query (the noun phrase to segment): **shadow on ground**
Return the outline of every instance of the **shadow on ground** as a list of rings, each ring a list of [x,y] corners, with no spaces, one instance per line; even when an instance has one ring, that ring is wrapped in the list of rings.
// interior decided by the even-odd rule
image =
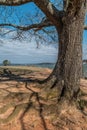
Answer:
[[[35,129],[42,130],[49,130],[47,129],[53,130],[53,127],[49,120],[44,117],[46,116],[50,113],[50,109],[46,112],[44,112],[45,107],[50,105],[49,104],[47,101],[48,96],[44,96],[46,97],[45,99],[43,98],[44,92],[42,96],[41,93],[41,88],[36,87],[38,88],[33,87],[34,83],[35,82],[38,80],[30,78],[32,79],[26,78],[28,77],[22,77],[22,75],[24,76],[24,74],[19,74],[15,74],[12,72],[8,70],[3,70],[3,71],[0,75],[0,84],[1,82],[0,89],[1,90],[0,97],[1,95],[0,104],[1,104],[0,109],[0,115],[1,113],[0,122],[1,126],[0,130],[2,129],[4,130],[4,126],[7,130],[9,125],[10,129],[11,130],[15,130],[13,126],[15,125],[11,125],[11,127],[9,124],[14,124],[15,121],[14,120],[16,119],[16,125],[19,124],[20,128],[17,129],[22,130],[37,130]],[[18,120],[19,123],[17,123]],[[33,82],[33,86],[32,84]],[[13,123],[10,123],[11,122]],[[48,128],[49,127],[51,128]]]
[[[34,72],[29,71],[29,74],[26,70],[26,72],[19,71],[15,72],[7,70],[3,70],[0,74],[0,130],[47,130],[64,130],[68,129],[77,130],[87,130],[87,118],[78,110],[73,107],[66,106],[68,107],[63,109],[59,115],[57,112],[58,104],[57,100],[58,96],[58,92],[57,88],[50,90],[50,85],[46,84],[44,84],[44,87],[36,82],[38,80],[36,79],[39,75],[39,78],[42,77],[42,79],[47,78],[40,72]],[[86,94],[81,98],[85,98],[87,104],[87,81],[83,80],[81,82],[81,87],[83,91]],[[49,73],[45,71],[44,75],[49,75]],[[80,105],[84,105],[82,101]],[[87,110],[87,107],[84,108]]]

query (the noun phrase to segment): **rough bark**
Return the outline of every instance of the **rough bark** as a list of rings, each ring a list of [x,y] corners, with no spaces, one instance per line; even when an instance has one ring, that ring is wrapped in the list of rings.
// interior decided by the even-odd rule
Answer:
[[[80,79],[82,76],[82,44],[81,46],[82,40],[83,28],[84,22],[85,10],[83,6],[83,3],[80,3],[80,7],[81,6],[78,11],[79,12],[72,11],[70,16],[70,14],[69,9],[67,14],[66,12],[66,17],[63,18],[63,27],[59,35],[59,42],[60,46],[59,51],[60,49],[59,57],[58,70],[58,77],[60,74],[60,76],[63,81],[61,95],[59,95],[65,99],[69,100],[74,99],[76,100],[78,93],[80,89]]]
[[[29,2],[33,2],[33,0],[0,0],[0,5],[15,6],[16,6],[24,4]]]
[[[87,26],[84,26],[84,30],[87,30]]]

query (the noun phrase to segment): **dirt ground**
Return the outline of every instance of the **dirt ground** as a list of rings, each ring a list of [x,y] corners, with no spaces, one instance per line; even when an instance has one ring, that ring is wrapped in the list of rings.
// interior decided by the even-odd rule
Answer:
[[[81,100],[77,102],[79,102],[78,109],[74,108],[74,106],[70,107],[69,105],[66,109],[64,104],[64,110],[59,114],[57,111],[58,104],[57,101],[58,88],[55,88],[49,91],[49,89],[51,84],[52,83],[48,84],[41,85],[33,81],[38,78],[40,80],[45,78],[50,74],[52,70],[45,68],[41,68],[31,67],[27,69],[22,68],[24,69],[18,68],[19,69],[10,68],[8,69],[12,72],[10,73],[3,73],[4,68],[0,69],[0,130],[87,130],[87,80],[83,79],[81,79],[81,89],[82,91]],[[79,109],[79,104],[82,109],[82,111],[80,110]]]

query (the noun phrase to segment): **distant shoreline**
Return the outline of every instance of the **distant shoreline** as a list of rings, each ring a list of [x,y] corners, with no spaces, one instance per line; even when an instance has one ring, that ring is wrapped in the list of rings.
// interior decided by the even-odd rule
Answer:
[[[47,62],[49,63],[45,62],[47,63],[44,62],[42,63],[11,63],[11,66],[35,66],[42,65],[40,66],[45,65],[55,65],[57,63],[51,63]],[[85,59],[84,58],[83,63],[87,63],[87,59]],[[0,66],[3,66],[2,62],[1,64],[0,62]],[[9,64],[9,66],[10,66],[10,65]]]
[[[37,63],[33,64],[12,64],[8,66],[32,66],[37,67],[48,68],[52,69],[53,67],[54,69],[55,63]],[[0,66],[3,66],[3,64],[0,64]]]
[[[55,63],[37,63],[35,64],[12,64],[8,66],[4,66],[1,64],[0,63],[0,68],[4,68],[5,67],[10,68],[10,67],[14,68],[18,68],[22,67],[23,68],[28,67],[26,68],[31,67],[43,68],[47,68],[52,70],[55,66]],[[87,78],[87,63],[85,62],[83,62],[83,77],[86,78]]]

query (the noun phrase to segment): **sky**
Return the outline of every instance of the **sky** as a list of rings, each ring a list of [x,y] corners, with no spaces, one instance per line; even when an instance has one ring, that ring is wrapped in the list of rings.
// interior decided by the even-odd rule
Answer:
[[[8,39],[8,36],[3,38],[1,36],[0,45],[0,63],[4,62],[2,61],[6,59],[7,59],[11,61],[11,63],[25,64],[28,63],[30,64],[35,63],[40,63],[44,62],[49,63],[54,63],[56,62],[58,50],[57,45],[53,45],[51,44],[47,46],[46,44],[41,44],[37,50],[35,40],[31,40],[31,43],[28,39],[21,41],[23,42],[16,40],[14,41],[10,39]],[[36,19],[34,18],[35,14],[35,11],[38,11],[38,9],[33,3],[29,4],[25,4],[21,6],[13,7],[12,9],[8,7],[0,7],[1,16],[0,21],[1,24],[3,21],[8,22],[12,22],[16,24],[25,24],[23,25],[31,24],[30,16],[33,16],[33,20],[34,22],[38,22],[39,21],[37,20],[41,20],[41,16],[43,16],[43,14],[40,10],[39,13],[41,14],[39,19],[37,17]],[[86,58],[87,60],[87,53],[86,55],[87,47],[87,31],[84,31],[83,36],[83,56],[84,60]],[[87,18],[86,16],[85,23],[86,25],[87,23]],[[20,20],[19,21],[19,16],[22,19]],[[3,8],[5,9],[3,13]],[[25,15],[26,13],[26,17]],[[2,42],[3,40],[3,44]]]
[[[55,47],[52,45],[40,45],[38,49],[36,45],[36,44],[32,39],[32,41],[28,43],[28,41],[21,41],[23,42],[19,41],[19,43],[16,39],[16,41],[8,40],[4,40],[4,42],[2,46],[0,48],[0,63],[4,62],[3,61],[3,59],[8,59],[10,61],[12,62],[10,63],[17,64],[15,63],[20,64],[29,64],[44,63],[55,63],[57,58],[57,47]]]

